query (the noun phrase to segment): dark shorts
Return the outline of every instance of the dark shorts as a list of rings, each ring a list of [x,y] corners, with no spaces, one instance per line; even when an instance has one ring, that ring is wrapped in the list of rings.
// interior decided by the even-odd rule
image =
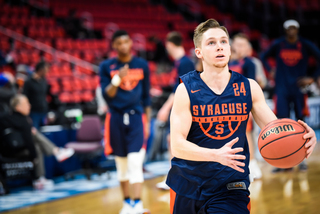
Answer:
[[[210,199],[201,201],[188,198],[177,194],[170,188],[170,214],[214,214],[249,214],[251,209],[249,194],[247,191],[239,190],[232,190],[218,194],[211,198]]]
[[[135,152],[139,152],[144,145],[144,128],[143,124],[144,122],[143,115],[134,111],[124,114],[116,113],[118,112],[107,113],[105,123],[105,135],[104,139],[105,143],[105,151],[106,155],[113,154],[122,157],[126,157],[128,153]]]
[[[275,109],[275,114],[276,114],[278,118],[290,118],[290,113],[291,105],[293,104],[296,119],[301,119],[302,121],[305,116],[309,116],[309,109],[307,103],[307,95],[303,94],[299,92],[300,93],[298,93],[294,95],[288,95],[280,94],[275,95],[274,99]]]

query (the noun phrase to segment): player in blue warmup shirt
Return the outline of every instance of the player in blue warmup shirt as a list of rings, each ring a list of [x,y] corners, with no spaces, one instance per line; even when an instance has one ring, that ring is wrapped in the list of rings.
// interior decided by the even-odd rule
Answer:
[[[182,35],[178,32],[172,32],[167,35],[166,42],[165,46],[168,53],[174,60],[175,69],[177,73],[177,75],[176,82],[174,86],[173,93],[172,93],[164,104],[159,111],[157,117],[158,120],[163,122],[167,122],[173,103],[174,97],[174,93],[180,82],[180,78],[179,77],[195,69],[194,63],[191,60],[186,54],[183,45],[183,40]]]
[[[229,61],[229,69],[239,73],[248,78],[256,80],[255,79],[255,66],[251,59],[245,55],[246,53],[246,45],[248,45],[249,41],[247,37],[243,34],[237,34],[233,37],[232,48],[234,52],[232,53],[234,60]]]
[[[290,118],[290,112],[291,104],[293,104],[296,118],[302,120],[304,117],[309,115],[309,110],[307,104],[307,94],[304,94],[301,89],[302,88],[310,84],[314,81],[318,81],[318,85],[320,86],[320,68],[319,64],[320,60],[320,51],[314,44],[298,35],[299,23],[294,20],[287,20],[284,25],[286,36],[280,38],[274,41],[267,51],[261,55],[261,59],[267,71],[270,72],[275,73],[275,95],[274,99],[275,103],[275,114],[280,118]],[[316,71],[314,73],[313,77],[307,77],[308,61],[310,56],[314,56],[318,64]],[[275,58],[276,62],[276,70],[272,68],[268,62],[269,57]],[[304,162],[299,165],[300,170],[307,170],[307,166]],[[273,170],[273,172],[283,171],[277,168]]]
[[[149,90],[150,86],[148,65],[146,61],[131,54],[132,41],[126,31],[120,30],[115,32],[112,38],[112,46],[117,52],[117,57],[102,62],[100,66],[100,79],[102,93],[109,107],[109,111],[106,116],[105,127],[105,152],[107,155],[113,153],[115,157],[118,178],[120,182],[122,191],[124,198],[123,207],[119,214],[128,214],[126,213],[140,214],[144,212],[141,197],[142,184],[144,180],[143,175],[143,162],[145,154],[145,141],[149,133],[150,109],[150,103]],[[134,190],[132,191],[133,200],[130,200],[130,189]]]
[[[170,214],[180,214],[245,213],[250,213],[249,183],[249,171],[248,167],[249,157],[249,151],[246,136],[246,126],[250,111],[258,125],[262,128],[268,123],[277,119],[266,103],[261,89],[255,81],[228,69],[228,63],[231,54],[228,31],[215,20],[210,19],[197,26],[194,33],[195,53],[203,62],[203,72],[193,71],[181,77],[183,83],[179,85],[176,91],[170,119],[171,127],[171,149],[174,157],[171,162],[172,166],[169,172],[167,182],[171,189],[170,196]],[[307,130],[306,138],[310,138],[307,147],[307,158],[312,152],[316,143],[315,133],[305,122],[299,121]]]
[[[243,75],[244,77],[256,80],[256,67],[252,60],[248,55],[250,46],[250,42],[248,38],[245,34],[240,33],[233,36],[231,46],[231,52],[232,50],[231,59],[228,65],[230,70],[237,72]],[[250,114],[247,126],[246,134],[249,146],[250,154],[250,158],[249,167],[251,176],[255,179],[261,179],[262,173],[255,158],[254,152],[255,144],[253,140],[253,122],[252,115]]]
[[[183,40],[182,35],[178,32],[171,32],[167,35],[165,47],[166,46],[167,53],[174,59],[174,63],[177,77],[176,78],[176,82],[174,86],[173,91],[168,98],[161,108],[158,112],[157,116],[157,120],[165,123],[168,121],[170,112],[173,104],[174,97],[174,93],[180,82],[180,77],[189,72],[194,70],[195,68],[194,64],[188,56],[186,56],[185,50],[183,46]],[[165,182],[166,179],[160,182],[155,185],[160,189],[169,190],[169,188]],[[172,159],[170,149],[170,145],[168,145],[169,155],[170,160]]]

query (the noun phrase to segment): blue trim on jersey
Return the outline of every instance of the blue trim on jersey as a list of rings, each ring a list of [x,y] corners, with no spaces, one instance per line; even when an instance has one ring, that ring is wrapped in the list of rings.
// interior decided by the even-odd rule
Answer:
[[[181,77],[189,95],[191,112],[193,121],[188,135],[187,140],[201,147],[216,149],[220,148],[233,139],[239,136],[239,140],[234,146],[244,148],[244,152],[238,153],[246,156],[244,173],[239,172],[231,168],[216,162],[210,162],[192,161],[175,158],[172,159],[172,167],[169,172],[168,176],[167,183],[177,194],[197,200],[205,200],[220,192],[226,191],[225,186],[227,183],[239,181],[245,182],[247,187],[249,186],[249,171],[248,167],[249,161],[249,150],[246,135],[246,128],[248,119],[252,106],[252,100],[249,80],[242,75],[232,71],[230,80],[224,91],[219,95],[213,92],[202,80],[198,71],[193,71]]]

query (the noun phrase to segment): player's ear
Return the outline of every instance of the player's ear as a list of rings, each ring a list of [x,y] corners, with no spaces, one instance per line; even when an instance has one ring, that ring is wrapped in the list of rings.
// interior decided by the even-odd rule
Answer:
[[[195,52],[196,56],[200,59],[202,59],[202,54],[201,49],[197,47],[195,50]]]

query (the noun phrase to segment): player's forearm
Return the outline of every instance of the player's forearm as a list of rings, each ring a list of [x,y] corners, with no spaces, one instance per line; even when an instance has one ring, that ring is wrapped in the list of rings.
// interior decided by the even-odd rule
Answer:
[[[116,96],[118,89],[119,88],[115,86],[110,83],[105,89],[105,93],[106,93],[108,97],[112,98]]]
[[[173,156],[182,159],[193,161],[213,161],[217,162],[218,158],[217,157],[217,150],[215,149],[211,149],[200,147],[197,145],[191,142],[184,139],[179,139],[171,138],[171,151]]]
[[[150,106],[146,106],[145,108],[144,106],[144,111],[146,115],[147,122],[150,123],[151,117],[151,107]]]
[[[166,102],[164,103],[163,108],[165,108],[169,110],[170,111],[173,105],[174,99],[174,93],[171,93]]]

